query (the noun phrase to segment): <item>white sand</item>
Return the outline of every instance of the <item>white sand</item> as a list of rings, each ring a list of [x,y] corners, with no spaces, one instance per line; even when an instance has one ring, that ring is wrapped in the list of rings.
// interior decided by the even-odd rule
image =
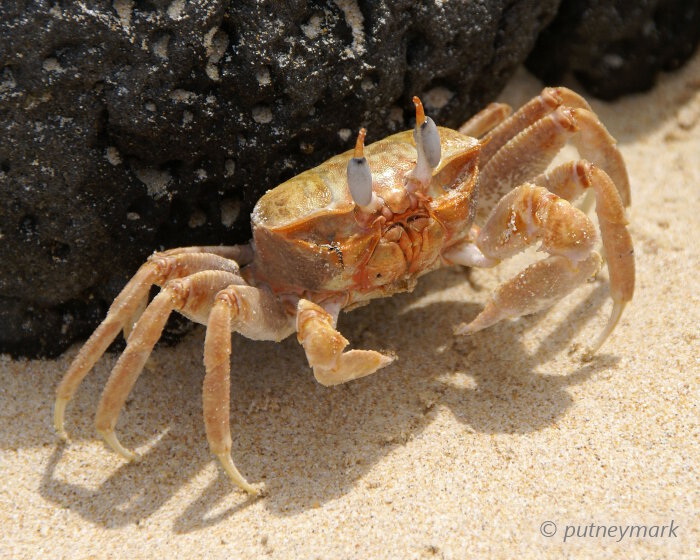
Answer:
[[[502,557],[698,557],[698,425],[700,218],[700,54],[680,72],[664,77],[655,91],[611,103],[591,103],[619,143],[629,167],[633,187],[632,230],[637,258],[637,288],[634,301],[599,356],[591,362],[581,362],[582,348],[601,330],[610,308],[606,272],[548,312],[491,328],[471,338],[454,339],[452,326],[474,317],[491,289],[523,263],[472,273],[472,287],[463,271],[444,270],[424,278],[415,292],[380,301],[341,318],[340,328],[355,346],[393,349],[400,361],[376,375],[330,390],[317,385],[294,338],[279,344],[253,342],[234,336],[234,388],[232,404],[235,461],[250,481],[266,480],[269,496],[253,502],[233,488],[209,454],[201,418],[202,329],[176,347],[156,350],[159,369],[140,378],[117,427],[123,442],[145,455],[140,464],[128,465],[96,439],[91,419],[114,357],[108,355],[85,382],[68,410],[67,426],[74,439],[68,447],[58,445],[51,426],[53,393],[77,346],[55,361],[0,361],[0,558],[235,557]],[[584,537],[562,541],[567,525],[667,525],[674,520],[677,537],[651,538]],[[516,105],[538,93],[541,86],[522,71],[505,91],[504,99]],[[559,529],[552,539],[540,535],[540,525],[550,519]]]

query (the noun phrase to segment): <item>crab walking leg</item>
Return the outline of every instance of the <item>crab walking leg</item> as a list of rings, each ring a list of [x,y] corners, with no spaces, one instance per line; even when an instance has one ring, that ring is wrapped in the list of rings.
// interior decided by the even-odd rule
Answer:
[[[229,246],[193,246],[169,249],[155,254],[150,259],[166,257],[179,256],[187,254],[193,254],[212,255],[226,259],[228,261],[233,261],[235,266],[244,266],[253,261],[253,251],[250,244],[240,244]],[[148,292],[143,297],[132,318],[127,321],[123,329],[124,338],[127,339],[131,331],[148,304]],[[218,264],[218,259],[212,259],[212,266],[207,268],[214,270],[223,269]],[[225,263],[224,268],[230,263]],[[193,270],[190,273],[197,271]]]
[[[624,207],[628,207],[631,203],[631,197],[628,173],[621,153],[616,146],[616,142],[596,115],[591,111],[575,109],[573,115],[576,124],[580,132],[571,139],[582,158],[594,164],[604,170],[617,189]]]
[[[470,334],[486,328],[504,319],[512,319],[548,308],[595,274],[599,270],[602,260],[598,253],[593,252],[585,259],[573,265],[566,257],[550,256],[529,266],[516,276],[499,287],[487,303],[482,311],[471,323],[458,326],[454,333],[459,334]]]
[[[500,286],[482,312],[469,324],[458,327],[457,334],[472,333],[490,326],[504,318],[514,318],[544,309],[573,290],[596,272],[601,264],[601,258],[593,249],[597,236],[592,222],[586,215],[567,201],[552,194],[547,189],[530,184],[524,184],[505,196],[494,209],[478,236],[475,244],[485,258],[495,262],[514,255],[536,242],[541,242],[540,250],[547,252],[550,256],[528,267],[515,277]],[[460,256],[459,249],[446,252],[445,257],[449,260]]]
[[[590,110],[588,103],[580,96],[567,88],[561,87],[549,87],[543,89],[540,95],[532,99],[513,114],[506,120],[490,132],[484,139],[480,157],[482,167],[509,141],[524,130],[562,105],[572,108],[579,108]]]
[[[237,331],[249,338],[280,341],[294,331],[293,315],[288,314],[278,300],[267,290],[244,286],[230,286],[218,293],[208,319],[204,350],[204,361],[206,372],[203,384],[203,411],[207,437],[211,449],[232,481],[251,495],[259,494],[259,489],[248,483],[235,466],[231,456],[232,443],[229,418],[230,397],[231,341],[231,331]]]
[[[253,261],[253,251],[252,246],[249,244],[243,244],[228,246],[193,246],[170,249],[158,254],[162,256],[168,256],[192,253],[203,253],[215,255],[234,261],[240,266],[244,266]]]
[[[492,103],[474,115],[457,130],[462,134],[476,138],[480,138],[493,129],[508,118],[512,112],[512,108],[508,105],[503,103]]]
[[[298,303],[296,320],[297,338],[304,348],[309,364],[313,369],[316,380],[323,385],[327,386],[339,384],[371,374],[392,362],[395,358],[370,350],[353,350],[342,352],[349,342],[334,328],[335,320],[334,316],[320,306],[302,298]]]
[[[119,332],[136,313],[151,286],[166,276],[155,262],[147,262],[138,271],[113,302],[105,318],[82,347],[59,384],[54,410],[54,429],[62,439],[67,440],[68,436],[64,428],[64,419],[66,406],[76,391],[80,383],[116,337]]]
[[[129,336],[135,325],[145,310],[148,304],[148,298],[149,294],[147,292],[143,294],[135,307],[134,313],[124,321],[123,330],[122,328],[124,339],[128,340]]]
[[[591,352],[596,352],[616,325],[627,303],[632,299],[635,282],[635,274],[634,251],[631,236],[627,228],[627,221],[622,201],[616,188],[609,176],[601,169],[584,160],[562,164],[550,172],[541,175],[533,179],[534,183],[569,201],[573,201],[588,189],[594,190],[597,215],[610,278],[610,291],[614,304],[612,313],[606,327],[592,347]]]
[[[479,207],[477,211],[477,223],[483,223],[497,203],[514,187],[544,170],[564,146],[568,140],[577,130],[569,109],[560,107],[537,121],[512,139],[483,166],[479,179]]]
[[[119,414],[131,390],[161,334],[167,320],[173,310],[178,310],[192,317],[198,318],[207,315],[212,303],[212,294],[232,283],[243,281],[233,272],[205,270],[183,278],[169,281],[148,306],[130,336],[126,348],[113,368],[102,394],[95,418],[96,429],[113,449],[128,460],[136,459],[136,455],[121,445],[114,431]]]
[[[202,270],[213,269],[227,270],[237,275],[239,268],[236,262],[215,255],[198,253],[167,256],[156,253],[141,267],[120,293],[110,307],[106,317],[82,347],[58,386],[54,414],[54,426],[57,434],[66,441],[68,437],[64,428],[64,419],[66,406],[75,393],[79,385],[121,330],[127,326],[136,316],[140,307],[147,298],[152,285],[162,285],[171,279],[183,277]]]
[[[629,181],[624,163],[614,140],[593,113],[584,109],[573,109],[562,106],[536,122],[512,139],[490,159],[484,167],[480,176],[480,206],[477,213],[477,221],[483,221],[495,204],[509,191],[515,186],[543,172],[568,141],[572,141],[582,156],[603,169],[613,180],[625,205],[629,204]]]

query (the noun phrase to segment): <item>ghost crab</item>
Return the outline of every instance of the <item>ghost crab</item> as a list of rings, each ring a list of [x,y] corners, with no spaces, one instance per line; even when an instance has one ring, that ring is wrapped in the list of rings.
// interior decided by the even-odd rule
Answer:
[[[55,429],[64,439],[64,409],[84,377],[122,329],[128,344],[114,367],[100,399],[95,422],[97,430],[115,451],[129,460],[137,455],[123,447],[113,432],[121,409],[173,309],[207,326],[204,349],[203,413],[209,445],[234,483],[253,495],[259,491],[237,471],[232,459],[229,416],[231,331],[238,332],[249,338],[280,341],[296,331],[317,380],[327,386],[366,376],[391,363],[394,358],[372,350],[344,350],[349,343],[335,328],[339,312],[394,293],[412,290],[419,276],[444,265],[490,267],[537,242],[547,256],[502,285],[475,319],[456,328],[456,334],[474,333],[506,318],[513,318],[548,307],[596,273],[603,261],[594,248],[598,238],[592,221],[571,202],[589,189],[594,193],[603,247],[607,258],[613,307],[608,323],[591,349],[595,352],[613,330],[634,289],[633,250],[624,211],[630,200],[627,172],[614,140],[582,98],[566,88],[547,88],[511,116],[508,105],[491,104],[456,131],[435,126],[416,97],[416,127],[364,147],[365,129],[361,130],[354,150],[337,156],[265,193],[252,212],[253,240],[247,245],[179,248],[152,255],[114,301],[106,317],[79,352],[58,387],[55,409]],[[573,142],[582,158],[545,171],[566,142]],[[149,304],[147,299],[152,284],[163,288]]]

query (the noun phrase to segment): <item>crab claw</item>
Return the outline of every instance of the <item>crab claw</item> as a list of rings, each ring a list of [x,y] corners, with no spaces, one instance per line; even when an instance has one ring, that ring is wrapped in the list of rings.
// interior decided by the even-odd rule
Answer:
[[[422,103],[418,97],[414,95],[413,100],[416,110],[416,126],[413,133],[417,151],[417,160],[416,165],[410,174],[407,188],[412,192],[419,190],[424,190],[431,179],[433,170],[438,166],[441,158],[441,148],[439,132],[433,120],[425,115],[424,109]]]

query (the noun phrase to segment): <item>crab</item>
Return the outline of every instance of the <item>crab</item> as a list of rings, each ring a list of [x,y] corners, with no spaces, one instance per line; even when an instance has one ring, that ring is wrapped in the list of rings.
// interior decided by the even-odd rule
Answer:
[[[57,389],[54,419],[56,432],[65,440],[64,411],[79,385],[121,330],[128,343],[111,372],[97,409],[95,426],[108,445],[130,461],[138,456],[119,442],[115,432],[116,421],[172,310],[206,326],[204,350],[203,414],[209,446],[234,484],[253,495],[262,487],[247,482],[232,460],[229,412],[232,331],[251,339],[279,341],[296,332],[317,381],[328,387],[372,374],[391,363],[395,357],[372,350],[346,349],[349,343],[336,328],[339,311],[361,306],[373,299],[412,290],[419,277],[442,266],[491,267],[534,244],[547,255],[501,285],[474,319],[455,328],[456,335],[470,334],[502,321],[533,313],[552,305],[596,274],[603,261],[597,249],[601,240],[608,268],[612,313],[590,352],[597,351],[615,327],[634,290],[634,257],[624,209],[630,202],[629,181],[624,162],[614,140],[583,98],[567,88],[547,88],[513,114],[508,105],[492,103],[456,130],[436,126],[415,96],[416,128],[393,135],[365,147],[365,129],[360,129],[355,148],[295,177],[264,194],[251,213],[253,238],[247,245],[177,248],[153,254],[117,296],[107,315],[75,357]],[[583,193],[593,193],[601,237],[586,212],[573,204]],[[580,159],[552,167],[551,162],[567,142],[576,146]],[[149,292],[153,284],[162,288],[149,304]]]

